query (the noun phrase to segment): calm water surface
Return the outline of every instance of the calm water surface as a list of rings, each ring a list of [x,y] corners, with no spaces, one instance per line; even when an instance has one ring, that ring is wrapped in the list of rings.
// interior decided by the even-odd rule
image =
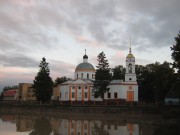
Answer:
[[[6,115],[2,114],[4,115],[0,115],[0,135],[152,135],[154,131],[154,127],[155,127],[153,124],[143,123],[128,122],[126,119],[114,119],[108,118],[108,114],[106,117],[102,118],[81,117],[81,116],[77,117],[72,115],[70,117],[66,116],[65,117],[61,116],[46,116],[18,115]]]

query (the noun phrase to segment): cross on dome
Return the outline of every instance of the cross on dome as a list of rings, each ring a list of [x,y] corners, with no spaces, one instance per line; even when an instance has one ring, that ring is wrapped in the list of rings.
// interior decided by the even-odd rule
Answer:
[[[86,48],[85,50],[85,56],[84,54],[83,59],[88,59],[88,56],[86,54]]]

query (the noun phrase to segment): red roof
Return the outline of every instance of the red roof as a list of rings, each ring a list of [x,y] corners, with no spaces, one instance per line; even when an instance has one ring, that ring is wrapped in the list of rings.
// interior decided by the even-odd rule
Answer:
[[[15,96],[16,92],[17,94],[16,90],[12,89],[14,90],[8,90],[3,93],[4,96]]]

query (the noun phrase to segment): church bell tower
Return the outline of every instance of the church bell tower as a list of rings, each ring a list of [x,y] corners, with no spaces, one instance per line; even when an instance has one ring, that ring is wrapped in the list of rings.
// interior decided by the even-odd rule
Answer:
[[[135,58],[132,53],[131,50],[131,40],[130,43],[129,53],[126,58],[126,71],[125,78],[125,82],[136,82],[136,78],[135,67]]]

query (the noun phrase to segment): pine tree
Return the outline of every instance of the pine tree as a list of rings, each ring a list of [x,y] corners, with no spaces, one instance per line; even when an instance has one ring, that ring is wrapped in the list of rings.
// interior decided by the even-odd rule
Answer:
[[[95,76],[95,80],[93,84],[93,89],[94,95],[97,99],[97,97],[102,97],[100,98],[104,99],[104,93],[108,92],[110,88],[108,88],[109,85],[112,77],[111,75],[108,61],[105,56],[104,52],[102,52],[98,55],[98,59],[97,59],[99,63],[98,64]]]
[[[49,76],[50,72],[48,65],[48,63],[47,63],[45,58],[42,58],[42,60],[39,66],[40,68],[39,73],[38,71],[36,78],[35,76],[34,84],[33,86],[35,95],[38,101],[40,101],[44,102],[50,100],[52,95],[53,83],[52,78]]]
[[[180,30],[179,33],[177,36],[178,37],[175,37],[176,44],[174,45],[172,46],[174,47],[171,47],[172,52],[173,51],[171,56],[172,56],[173,61],[174,59],[173,66],[175,68],[177,68],[179,75],[180,73]]]

